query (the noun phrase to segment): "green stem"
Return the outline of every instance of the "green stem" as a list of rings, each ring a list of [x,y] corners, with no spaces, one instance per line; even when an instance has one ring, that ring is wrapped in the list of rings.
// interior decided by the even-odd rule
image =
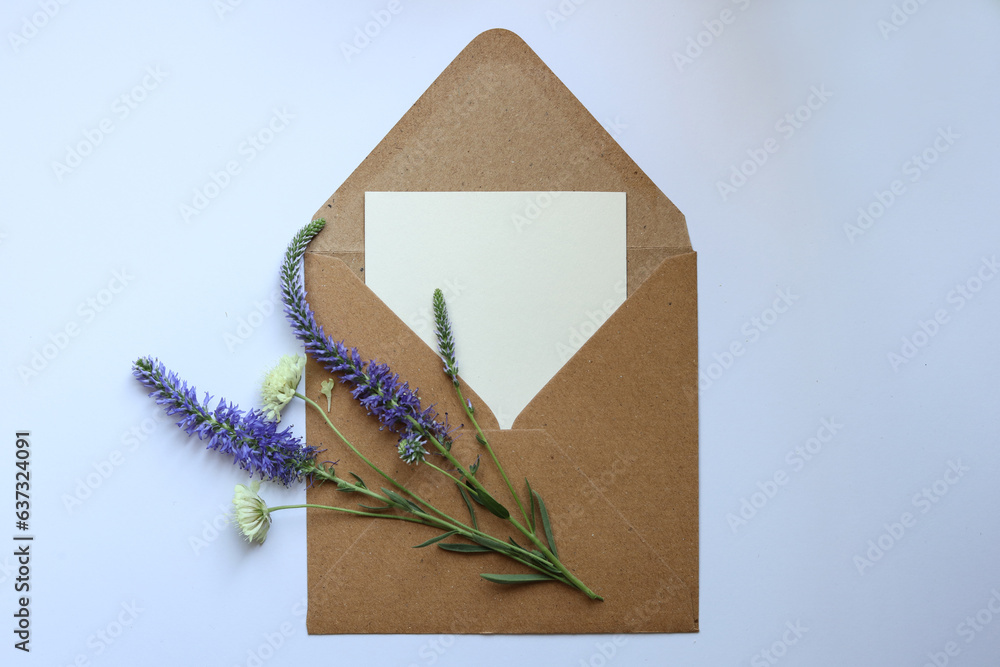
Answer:
[[[346,446],[350,448],[362,461],[396,488],[405,493],[422,505],[449,522],[464,527],[469,530],[474,530],[440,510],[400,483],[383,471],[365,456],[339,431],[319,404],[302,394],[295,391],[295,396],[300,398],[315,409],[324,419],[328,425]],[[322,476],[327,479],[334,479],[324,470]],[[322,471],[321,467],[317,466],[317,471]]]
[[[459,472],[477,491],[487,496],[499,505],[499,503],[479,481],[476,477],[469,473],[467,469],[463,466],[441,442],[413,417],[409,416],[407,418],[417,429],[422,434],[429,439],[432,444]],[[508,510],[508,519],[510,518]]]
[[[331,510],[355,515],[375,518],[392,519],[424,524],[427,525],[421,519],[393,514],[384,514],[372,512],[366,512],[351,509],[332,506],[313,504],[301,504],[297,505],[287,505],[272,507],[268,507],[268,513],[285,509],[310,508]]]
[[[462,393],[457,377],[452,379],[459,400],[468,418],[474,426],[481,441],[489,454],[515,501],[525,522],[530,525],[531,521],[518,494],[515,490],[486,437]]]
[[[425,460],[423,464],[437,471],[446,476],[458,484],[462,486],[462,481],[446,471]]]

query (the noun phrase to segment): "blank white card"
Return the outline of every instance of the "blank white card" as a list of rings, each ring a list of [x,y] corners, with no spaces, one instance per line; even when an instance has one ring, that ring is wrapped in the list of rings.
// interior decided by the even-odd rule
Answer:
[[[432,299],[434,288],[442,289],[450,312],[460,375],[495,413],[501,428],[510,428],[518,414],[626,298],[626,193],[591,192],[367,192],[365,198],[365,279],[368,286],[436,352]]]

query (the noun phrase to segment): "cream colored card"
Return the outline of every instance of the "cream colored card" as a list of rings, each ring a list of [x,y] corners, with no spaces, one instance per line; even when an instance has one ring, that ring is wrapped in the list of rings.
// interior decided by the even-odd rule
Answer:
[[[437,349],[431,303],[434,288],[443,289],[455,333],[460,374],[496,414],[501,428],[510,428],[520,411],[626,298],[626,198],[623,192],[366,192],[365,197],[365,283],[433,349]]]

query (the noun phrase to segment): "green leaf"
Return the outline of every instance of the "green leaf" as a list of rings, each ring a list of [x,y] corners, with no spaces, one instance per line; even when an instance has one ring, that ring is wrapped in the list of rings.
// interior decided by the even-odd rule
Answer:
[[[455,543],[439,543],[438,547],[447,551],[450,551],[464,553],[484,553],[494,551],[491,549],[477,544]]]
[[[466,480],[465,483],[466,490],[474,501],[495,515],[503,519],[508,519],[510,515],[509,511],[486,492],[481,492],[473,487],[470,481]]]
[[[424,513],[420,507],[411,501],[388,489],[381,487],[381,491],[388,497],[393,504],[401,509],[415,513],[422,514]]]
[[[537,492],[532,491],[533,496],[537,501],[544,531],[549,548],[553,554],[558,557],[558,552],[555,543],[547,510],[543,500]]]
[[[457,533],[459,531],[452,530],[432,538],[420,544],[413,547],[414,548],[422,548],[430,545],[447,538]]]
[[[502,505],[486,492],[480,492],[475,494],[479,499],[484,507],[492,513],[502,519],[509,519],[510,515],[509,510]]]
[[[366,489],[368,488],[363,480],[356,474],[352,472],[348,473],[357,480],[359,486]]]
[[[390,500],[392,504],[403,509],[406,509],[406,504],[403,498],[394,492],[384,487],[380,487],[380,489]]]
[[[548,559],[544,554],[536,550],[529,551],[516,543],[512,538],[508,538],[510,542],[503,542],[495,538],[472,535],[469,539],[485,547],[523,562],[525,559],[533,561],[535,567],[548,571],[555,577],[560,576],[560,571]]]
[[[476,437],[476,439],[479,443],[480,444],[486,446],[487,442],[483,436],[481,434],[477,433],[475,437]]]
[[[485,506],[485,504],[480,498],[477,492],[470,482],[467,479],[465,482],[465,488],[468,493],[474,502],[481,506]]]
[[[530,574],[491,574],[481,573],[481,577],[491,582],[505,584],[519,584],[549,581],[553,581],[554,578],[540,573]]]
[[[473,528],[478,529],[478,525],[477,520],[472,502],[470,499],[468,494],[465,490],[462,485],[455,483],[464,500],[469,512]]]
[[[515,554],[518,553],[507,544],[507,543],[492,537],[487,536],[469,535],[469,539],[478,544],[491,550],[506,554]]]
[[[530,502],[529,516],[530,530],[534,536],[536,528],[535,523],[535,502],[533,492],[527,478],[525,476],[525,482],[527,487],[529,500]]]
[[[472,465],[468,467],[469,474],[473,477],[477,473],[481,462],[478,455],[476,462]]]
[[[378,506],[374,506],[366,505],[358,502],[358,506],[365,509],[375,511],[381,511],[391,509],[394,507],[390,505]]]

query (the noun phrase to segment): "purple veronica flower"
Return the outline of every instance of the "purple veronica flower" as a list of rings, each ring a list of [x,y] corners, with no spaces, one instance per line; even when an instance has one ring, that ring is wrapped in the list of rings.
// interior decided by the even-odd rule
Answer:
[[[352,394],[369,413],[377,417],[385,427],[400,434],[400,442],[414,443],[424,441],[424,434],[429,434],[449,448],[451,442],[448,425],[439,421],[433,406],[422,408],[416,389],[412,389],[384,364],[371,360],[365,362],[356,348],[347,348],[343,341],[337,342],[326,336],[307,301],[304,286],[299,274],[300,261],[308,244],[325,225],[325,220],[319,219],[305,226],[297,233],[288,247],[281,270],[281,286],[286,315],[296,336],[303,342],[305,351],[352,388]],[[406,446],[404,459],[410,462],[422,460],[421,448]]]
[[[190,435],[209,440],[207,448],[233,455],[234,461],[241,468],[261,477],[289,485],[310,474],[315,469],[314,458],[319,450],[303,444],[300,438],[292,437],[290,428],[278,432],[275,423],[265,418],[263,411],[253,410],[245,412],[221,398],[213,411],[208,407],[211,397],[206,391],[203,402],[197,400],[197,390],[167,370],[161,362],[145,356],[133,364],[133,375],[151,391],[149,395],[155,398],[157,404],[162,405],[168,415],[180,414],[182,418],[176,424]]]
[[[397,449],[399,455],[402,460],[408,463],[420,462],[425,459],[428,453],[421,438],[404,438],[399,441]]]

